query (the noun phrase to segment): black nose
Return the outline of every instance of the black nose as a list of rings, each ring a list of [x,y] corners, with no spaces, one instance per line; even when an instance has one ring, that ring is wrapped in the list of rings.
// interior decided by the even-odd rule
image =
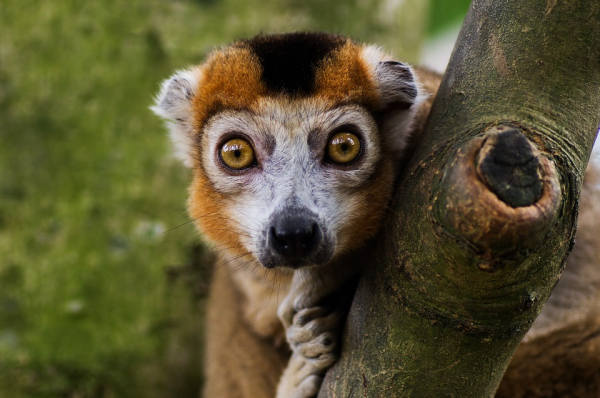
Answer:
[[[277,253],[293,264],[301,263],[310,254],[314,251],[321,239],[321,234],[318,224],[311,218],[296,216],[284,217],[274,222],[269,231],[270,239],[269,239],[271,248]]]

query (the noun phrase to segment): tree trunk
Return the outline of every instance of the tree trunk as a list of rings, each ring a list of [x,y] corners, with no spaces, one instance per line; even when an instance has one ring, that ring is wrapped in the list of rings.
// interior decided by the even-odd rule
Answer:
[[[423,135],[412,158],[400,179],[390,218],[375,245],[372,264],[367,264],[352,304],[343,337],[343,351],[339,362],[327,374],[319,397],[492,397],[514,350],[547,299],[560,274],[574,238],[579,190],[600,119],[600,2],[596,0],[475,0],[468,14]]]

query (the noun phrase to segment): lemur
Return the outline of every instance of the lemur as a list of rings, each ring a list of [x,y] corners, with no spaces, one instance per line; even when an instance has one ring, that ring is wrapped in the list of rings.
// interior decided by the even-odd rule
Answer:
[[[218,253],[206,316],[205,398],[308,398],[317,395],[325,371],[335,362],[343,309],[331,297],[360,271],[360,250],[377,232],[394,189],[399,167],[412,140],[422,130],[441,78],[436,74],[395,60],[376,46],[361,44],[341,36],[319,33],[293,33],[259,36],[213,51],[202,65],[177,72],[163,83],[152,110],[166,121],[177,154],[193,173],[188,202],[189,213],[206,239],[212,243]],[[600,276],[594,280],[600,288]]]

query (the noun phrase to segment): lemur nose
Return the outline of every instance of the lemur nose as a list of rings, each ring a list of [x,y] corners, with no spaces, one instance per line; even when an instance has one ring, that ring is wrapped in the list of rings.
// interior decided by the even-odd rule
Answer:
[[[270,245],[274,251],[292,263],[305,261],[304,257],[312,253],[317,246],[321,238],[321,233],[318,225],[314,220],[296,216],[297,217],[285,217],[275,222],[270,228]]]

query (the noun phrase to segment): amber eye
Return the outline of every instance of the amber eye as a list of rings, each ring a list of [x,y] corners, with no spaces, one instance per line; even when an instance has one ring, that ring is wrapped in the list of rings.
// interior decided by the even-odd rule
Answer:
[[[327,155],[330,160],[336,163],[343,164],[348,163],[356,159],[360,152],[360,142],[357,136],[351,133],[345,132],[339,132],[332,136],[329,141],[327,147]]]
[[[255,163],[255,158],[254,151],[249,142],[241,138],[235,138],[229,140],[222,145],[220,152],[221,159],[226,165],[232,169],[238,170],[250,167]]]

